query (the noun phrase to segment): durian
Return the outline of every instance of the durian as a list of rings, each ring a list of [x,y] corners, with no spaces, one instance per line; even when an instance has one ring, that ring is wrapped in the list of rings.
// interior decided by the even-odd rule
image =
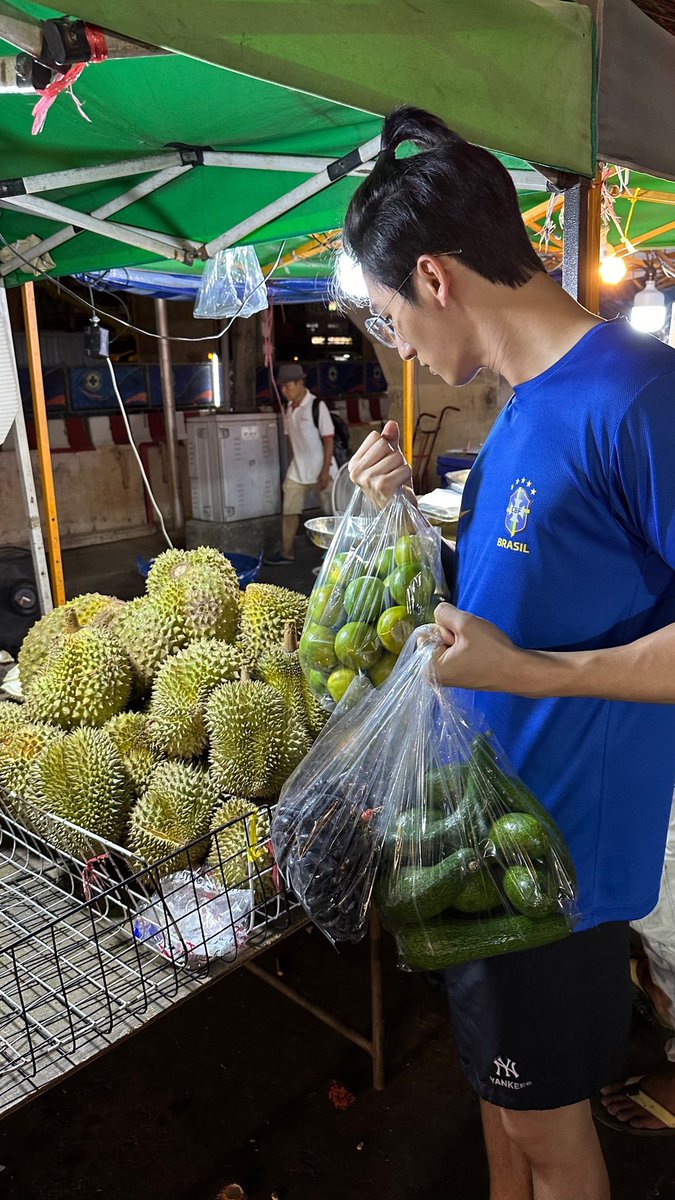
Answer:
[[[50,650],[54,642],[65,630],[67,613],[74,612],[80,626],[86,626],[97,618],[102,622],[113,619],[116,612],[124,607],[124,602],[113,597],[96,593],[85,593],[46,614],[29,630],[22,644],[18,658],[19,671],[22,688],[25,695],[32,682],[45,668]]]
[[[269,848],[270,832],[270,817],[267,807],[258,808],[253,801],[232,797],[219,804],[213,815],[211,826],[213,837],[208,858],[208,864],[216,878],[232,888],[247,888],[251,879],[258,881],[261,873],[271,866],[273,859]]]
[[[250,583],[243,594],[240,627],[240,639],[250,647],[255,659],[259,658],[265,651],[283,640],[286,622],[293,621],[297,628],[301,628],[306,616],[308,600],[306,596],[286,588],[268,584]]]
[[[80,627],[75,612],[71,609],[66,615],[64,632],[54,640],[44,670],[34,678],[27,692],[26,713],[28,719],[49,722],[67,730],[83,725],[100,727],[112,716],[125,708],[130,699],[132,678],[129,661],[120,644],[109,630],[91,625]]]
[[[30,799],[32,787],[31,778],[32,769],[35,761],[49,743],[64,735],[52,725],[38,725],[22,721],[13,721],[0,725],[0,790],[3,794],[8,808],[14,815],[20,818],[25,816],[25,802]]]
[[[131,664],[136,691],[142,695],[150,690],[154,678],[161,664],[185,645],[185,637],[181,623],[167,611],[160,611],[149,597],[143,597],[127,603],[111,625],[112,631],[122,646]]]
[[[26,720],[22,704],[6,701],[0,701],[0,737],[2,733],[8,726],[19,724]]]
[[[160,754],[154,746],[151,739],[147,714],[138,712],[123,712],[111,718],[103,728],[110,737],[122,760],[129,781],[130,789],[134,795],[139,796],[144,792],[152,775],[161,762]]]
[[[147,583],[148,594],[161,611],[172,615],[180,625],[186,640],[191,641],[203,638],[214,638],[229,642],[235,641],[240,610],[240,594],[237,574],[230,561],[212,547],[200,547],[191,551],[169,550],[160,555],[149,572]]]
[[[206,716],[210,742],[210,764],[215,779],[223,791],[229,794],[264,798],[275,796],[276,778],[283,758],[285,733],[288,720],[288,709],[281,695],[264,681],[246,679],[224,684],[213,693],[206,705]]]
[[[32,790],[30,798],[36,827],[55,845],[78,857],[87,859],[100,852],[95,839],[100,838],[119,844],[124,834],[129,804],[128,783],[122,760],[109,736],[101,729],[82,727],[48,744],[34,763],[31,779]],[[94,835],[94,839],[84,837],[65,825],[49,820],[48,813],[80,826]]]
[[[258,665],[258,672],[264,681],[276,689],[286,702],[287,714],[281,760],[273,778],[273,794],[279,791],[311,747],[313,739],[309,729],[305,699],[304,676],[297,652],[297,639],[294,623],[287,622],[283,644],[267,651],[261,658]]]
[[[218,802],[219,792],[216,784],[205,769],[184,763],[170,762],[161,765],[155,772],[144,795],[136,803],[132,811],[129,829],[129,847],[147,866],[156,864],[159,875],[172,873],[185,868],[194,869],[205,859],[208,849],[212,814]],[[201,841],[184,853],[178,853],[186,844],[203,837]]]
[[[207,698],[218,685],[237,678],[242,665],[241,658],[234,646],[214,639],[203,639],[192,644],[165,662],[161,667],[154,682],[149,712],[149,727],[154,744],[162,753],[171,757],[191,758],[200,755],[206,749],[208,740],[204,708]]]

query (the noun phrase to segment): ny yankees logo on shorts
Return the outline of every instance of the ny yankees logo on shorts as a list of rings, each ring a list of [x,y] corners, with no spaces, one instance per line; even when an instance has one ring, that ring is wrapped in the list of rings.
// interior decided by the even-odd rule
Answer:
[[[500,1056],[493,1059],[494,1068],[496,1073],[490,1076],[490,1081],[493,1085],[514,1090],[518,1090],[528,1087],[532,1085],[532,1081],[520,1081],[520,1076],[517,1070],[515,1060],[504,1056]]]

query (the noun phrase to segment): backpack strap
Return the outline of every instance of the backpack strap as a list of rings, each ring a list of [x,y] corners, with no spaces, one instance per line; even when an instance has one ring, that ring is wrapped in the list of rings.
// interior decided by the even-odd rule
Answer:
[[[312,405],[312,413],[314,424],[318,431],[319,428],[319,408],[321,401],[318,397],[314,397]]]

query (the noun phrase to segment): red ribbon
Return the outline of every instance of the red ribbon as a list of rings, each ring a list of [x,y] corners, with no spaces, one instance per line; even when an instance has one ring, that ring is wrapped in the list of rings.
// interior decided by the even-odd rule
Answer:
[[[40,91],[41,98],[36,104],[32,112],[33,118],[32,135],[42,133],[49,110],[59,95],[65,91],[69,93],[81,117],[86,120],[90,121],[81,103],[72,90],[73,86],[85,69],[90,64],[104,61],[108,55],[107,41],[104,32],[95,26],[85,25],[85,31],[91,54],[89,62],[73,64],[65,73],[57,75],[44,90]]]
[[[84,867],[82,874],[82,882],[85,899],[88,903],[92,897],[92,886],[96,881],[99,878],[109,885],[109,881],[105,875],[99,875],[96,869],[96,863],[107,861],[108,857],[107,852],[88,860]]]

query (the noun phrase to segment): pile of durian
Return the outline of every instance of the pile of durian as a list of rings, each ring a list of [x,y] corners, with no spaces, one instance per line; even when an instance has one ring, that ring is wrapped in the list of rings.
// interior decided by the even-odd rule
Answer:
[[[207,862],[227,886],[245,886],[254,860],[259,871],[269,865],[269,805],[308,750],[327,717],[306,684],[297,654],[297,635],[306,615],[307,597],[283,587],[253,583],[241,593],[232,563],[215,549],[204,547],[189,551],[169,550],[159,556],[149,571],[146,596],[127,603],[99,594],[80,595],[41,619],[27,634],[18,658],[24,704],[0,703],[0,791],[11,814],[79,858],[91,856],[91,843],[53,815],[131,851],[135,858],[165,874]]]

